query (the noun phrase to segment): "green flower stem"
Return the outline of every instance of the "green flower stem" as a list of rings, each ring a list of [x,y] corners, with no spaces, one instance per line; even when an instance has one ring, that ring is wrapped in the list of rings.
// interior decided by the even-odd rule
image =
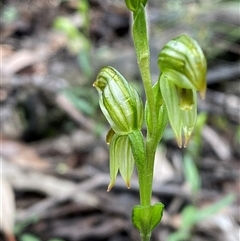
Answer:
[[[145,206],[149,205],[149,201],[151,197],[151,192],[149,193],[150,188],[151,190],[151,186],[149,186],[149,179],[147,175],[145,163],[146,163],[146,156],[144,139],[141,131],[134,131],[128,134],[132,149],[132,151],[136,164],[138,173],[139,184],[140,200],[141,205]]]
[[[133,39],[135,47],[137,59],[143,83],[146,96],[146,100],[148,101],[149,105],[149,109],[151,117],[152,123],[156,123],[156,114],[154,110],[154,101],[153,94],[151,77],[150,68],[150,56],[149,43],[147,33],[147,27],[145,9],[142,3],[137,13],[134,13],[133,34]],[[145,161],[142,165],[138,165],[138,174],[140,190],[140,201],[141,205],[150,205],[151,201],[152,185],[152,174],[153,170],[152,170],[154,158],[154,154],[151,148],[151,134],[153,134],[153,124],[148,126],[149,137],[146,141],[146,152]]]
[[[153,173],[154,163],[155,153],[156,147],[152,144],[154,144],[152,140],[150,139],[147,140],[145,147],[142,148],[142,145],[139,145],[139,142],[136,142],[131,136],[130,138],[132,145],[132,150],[136,149],[136,154],[133,150],[133,153],[137,167],[139,183],[140,200],[140,204],[143,206],[147,206],[151,205],[152,188],[153,178]],[[140,150],[145,150],[145,151],[141,157],[139,154],[142,151]]]
[[[149,113],[147,125],[147,133],[146,142],[143,147],[144,151],[144,160],[140,161],[139,157],[136,155],[134,155],[137,167],[139,183],[140,203],[142,207],[150,207],[151,205],[153,177],[155,154],[158,143],[161,137],[156,130],[160,128],[157,127],[159,117],[156,108],[157,104],[154,97],[154,93],[152,84],[150,68],[150,56],[149,43],[147,31],[147,24],[145,10],[144,6],[141,3],[141,5],[136,13],[134,13],[133,34],[133,39],[136,52],[137,60],[139,67],[146,96],[146,100],[148,104]],[[146,231],[146,225],[144,229],[140,229],[141,237],[141,241],[150,241],[151,234],[151,230]],[[132,150],[139,145],[135,142],[132,142]]]
[[[157,123],[157,115],[156,111],[152,86],[150,67],[150,56],[149,43],[147,29],[147,24],[145,10],[144,6],[141,4],[137,13],[134,13],[133,34],[133,39],[135,47],[137,59],[143,83],[146,96],[146,99],[149,104],[150,120],[151,120],[147,128],[147,133],[146,146],[145,148],[146,152],[145,163],[138,167],[138,173],[140,189],[140,201],[141,205],[150,205],[151,203],[152,190],[153,174],[154,160],[156,147],[155,143],[154,130]]]
[[[147,31],[147,24],[145,10],[144,5],[143,7],[142,3],[137,12],[138,13],[134,13],[133,34],[133,39],[136,52],[137,60],[139,67],[143,83],[146,96],[146,100],[148,101],[150,110],[152,123],[156,123],[157,121],[157,116],[155,111],[155,105],[153,95],[151,76],[150,67],[150,56],[149,43]],[[153,130],[153,128],[152,124],[150,128],[150,126],[147,126],[151,134]]]
[[[149,206],[151,203],[152,188],[153,170],[153,162],[146,154],[145,165],[140,166],[137,168],[138,170],[139,188],[140,196],[140,204],[143,206]]]
[[[154,161],[155,151],[156,149],[154,144],[151,140],[145,144],[142,132],[137,130],[130,133],[128,135],[131,144],[133,155],[134,156],[138,172],[139,183],[140,199],[140,204],[143,206],[149,206],[151,203],[152,188],[153,174]]]
[[[151,236],[152,235],[141,235],[141,237],[142,241],[149,241]]]

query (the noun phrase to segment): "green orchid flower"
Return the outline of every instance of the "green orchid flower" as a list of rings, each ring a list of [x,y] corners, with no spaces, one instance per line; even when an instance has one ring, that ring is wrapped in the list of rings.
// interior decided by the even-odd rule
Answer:
[[[134,166],[134,158],[133,156],[129,138],[128,135],[119,135],[115,133],[111,136],[110,145],[110,183],[109,183],[107,191],[110,191],[114,185],[118,171],[119,171],[126,184],[129,189],[130,187],[130,180],[133,172]]]
[[[110,183],[107,190],[110,191],[115,182],[118,171],[120,172],[128,188],[130,188],[130,180],[134,166],[134,156],[137,152],[132,140],[136,142],[140,140],[140,144],[143,137],[139,134],[143,124],[143,103],[137,91],[130,85],[120,73],[112,67],[107,66],[101,69],[93,85],[98,91],[100,108],[111,126],[111,128],[106,137],[106,141],[110,146]]]
[[[143,123],[143,104],[141,99],[138,93],[125,79],[117,70],[112,67],[107,66],[101,69],[98,75],[96,80],[93,85],[98,90],[99,96],[99,101],[100,107],[102,111],[115,133],[125,135],[134,130],[141,130]]]
[[[160,85],[161,92],[167,109],[170,123],[174,131],[178,145],[186,147],[187,145],[195,125],[197,117],[197,99],[196,94],[198,90],[202,98],[204,98],[206,89],[206,69],[207,69],[205,57],[198,43],[187,35],[181,35],[181,36],[174,38],[165,45],[159,55],[158,63],[161,70]],[[182,131],[184,136],[184,145],[182,138]]]

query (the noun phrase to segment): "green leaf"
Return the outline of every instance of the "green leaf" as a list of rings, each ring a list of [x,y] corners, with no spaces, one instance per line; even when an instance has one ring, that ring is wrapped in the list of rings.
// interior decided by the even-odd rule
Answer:
[[[93,67],[92,67],[90,59],[89,51],[86,47],[86,49],[82,49],[82,51],[80,51],[77,57],[77,59],[81,68],[81,69],[84,73],[84,75],[90,78],[92,75],[94,71],[93,72]]]
[[[181,226],[179,230],[173,233],[168,237],[167,241],[182,241],[189,240],[189,239],[191,236],[191,231],[193,226],[195,225],[197,216],[198,216],[198,210],[195,206],[191,205],[187,205],[183,210],[181,215],[182,219]]]
[[[41,241],[41,239],[40,239],[34,235],[30,234],[23,234],[22,236],[21,234],[20,241]]]
[[[168,237],[167,241],[179,241],[188,240],[190,235],[190,234],[184,231],[181,230],[172,234]]]
[[[54,23],[53,27],[57,30],[58,30],[64,33],[68,38],[68,46],[71,52],[75,54],[80,52],[81,51],[88,51],[90,47],[90,45],[89,40],[85,37],[83,33],[81,33],[78,29],[73,23],[72,21],[65,17],[57,17],[54,22]]]
[[[63,239],[53,238],[54,239],[50,239],[47,241],[65,241]]]
[[[79,36],[79,32],[77,28],[74,25],[68,18],[64,17],[59,17],[55,19],[54,24],[54,28],[58,30],[60,30],[66,34],[70,38],[75,38]]]
[[[235,196],[233,195],[229,195],[227,196],[221,200],[205,208],[199,209],[196,207],[192,205],[190,205],[184,208],[182,212],[182,219],[181,230],[186,232],[190,232],[192,227],[198,223],[199,222],[217,213],[223,208],[229,205],[235,200]]]
[[[11,24],[15,21],[16,21],[19,15],[19,10],[15,7],[6,4],[6,6],[2,5],[4,6],[2,10],[1,11],[2,16],[1,14],[1,18],[3,22],[7,24]]]
[[[95,110],[93,106],[90,102],[85,100],[80,96],[76,94],[72,91],[64,91],[64,93],[67,97],[74,105],[76,107],[80,110],[86,114],[91,115],[93,115],[95,112]]]
[[[198,216],[198,210],[195,206],[191,205],[189,205],[185,207],[182,212],[182,220],[181,229],[187,231],[185,232],[190,232],[191,228],[195,225],[197,216]]]
[[[21,233],[23,233],[23,231],[26,227],[30,225],[38,222],[39,221],[39,217],[35,214],[32,215],[24,220],[25,221],[18,222],[15,224],[14,231],[15,234],[20,236]]]
[[[220,210],[229,205],[235,200],[235,196],[231,194],[229,195],[217,202],[205,208],[198,211],[198,214],[196,219],[197,222],[202,221],[202,220],[211,216],[219,212]]]
[[[184,157],[184,171],[186,179],[191,188],[191,191],[194,193],[198,192],[200,188],[201,183],[200,178],[197,167],[194,161],[189,154]]]
[[[158,225],[162,218],[164,206],[163,203],[156,203],[156,204],[149,206],[144,206],[138,205],[133,208],[132,215],[132,221],[135,227],[139,230],[141,235],[143,239],[144,240],[150,237],[152,232],[154,228]]]

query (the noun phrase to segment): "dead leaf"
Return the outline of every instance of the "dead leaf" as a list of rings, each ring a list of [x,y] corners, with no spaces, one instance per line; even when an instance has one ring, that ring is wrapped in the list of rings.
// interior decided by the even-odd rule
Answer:
[[[8,181],[1,177],[0,182],[0,205],[1,209],[0,216],[0,228],[3,232],[5,236],[7,241],[15,241],[15,238],[13,232],[14,228],[15,216],[15,205],[14,194],[12,188],[8,182]]]
[[[166,150],[162,147],[159,146],[156,151],[154,166],[154,181],[159,183],[163,183],[171,180],[174,179],[175,175],[173,168],[170,163],[166,156]]]
[[[49,163],[44,159],[39,156],[33,147],[27,145],[16,141],[7,139],[0,137],[0,141],[1,145],[0,154],[8,160],[17,164],[23,167],[36,169],[39,170],[43,170],[49,167]]]

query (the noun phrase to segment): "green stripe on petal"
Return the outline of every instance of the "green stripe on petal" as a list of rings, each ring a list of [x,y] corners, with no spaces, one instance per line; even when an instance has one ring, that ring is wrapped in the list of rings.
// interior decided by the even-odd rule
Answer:
[[[158,62],[160,68],[162,72],[174,75],[171,78],[177,86],[189,89],[189,88],[198,90],[203,98],[206,88],[206,71],[207,67],[206,64],[206,60],[201,48],[195,40],[186,35],[182,35],[173,39],[166,44],[163,48],[159,55]]]
[[[133,172],[134,166],[134,160],[129,139],[127,135],[122,135],[114,134],[114,135],[111,140],[110,145],[110,183],[107,190],[110,191],[113,186],[115,182],[118,171],[119,170],[128,188],[130,188],[130,180]]]
[[[119,168],[119,163],[118,152],[116,151],[118,147],[117,146],[118,140],[121,136],[114,134],[115,135],[111,138],[110,147],[110,158],[109,162],[110,176],[110,183],[109,183],[107,191],[109,192],[112,188],[114,185]]]
[[[162,74],[162,75],[160,79],[160,86],[162,95],[166,105],[169,119],[171,125],[176,137],[177,142],[179,147],[182,147],[182,111],[179,107],[179,101],[177,87],[165,74]]]
[[[119,145],[118,150],[121,154],[120,155],[119,166],[119,170],[128,188],[130,188],[130,180],[133,172],[134,166],[134,159],[131,148],[130,143],[128,136],[122,136],[120,141],[120,138],[119,141]]]
[[[141,99],[139,95],[135,89],[131,86],[119,72],[112,67],[107,66],[103,68],[99,73],[95,82],[94,81],[94,85],[97,89],[99,94],[99,103],[102,111],[108,121],[115,132],[123,135],[128,133],[133,130],[140,130],[142,126],[143,122],[143,104]]]
[[[204,98],[206,87],[206,60],[200,47],[196,41],[186,35],[181,35],[168,42],[163,48],[158,57],[158,64],[161,70],[162,74],[160,78],[160,89],[167,109],[169,120],[175,134],[179,147],[182,147],[183,143],[182,138],[182,131],[184,136],[184,148],[187,145],[195,125],[197,116],[197,104],[196,91],[199,91],[202,98]]]
[[[183,125],[184,143],[184,147],[186,147],[188,143],[195,126],[197,119],[197,96],[195,91],[193,91],[193,102],[195,103],[191,109],[184,111],[182,109],[182,121]]]

